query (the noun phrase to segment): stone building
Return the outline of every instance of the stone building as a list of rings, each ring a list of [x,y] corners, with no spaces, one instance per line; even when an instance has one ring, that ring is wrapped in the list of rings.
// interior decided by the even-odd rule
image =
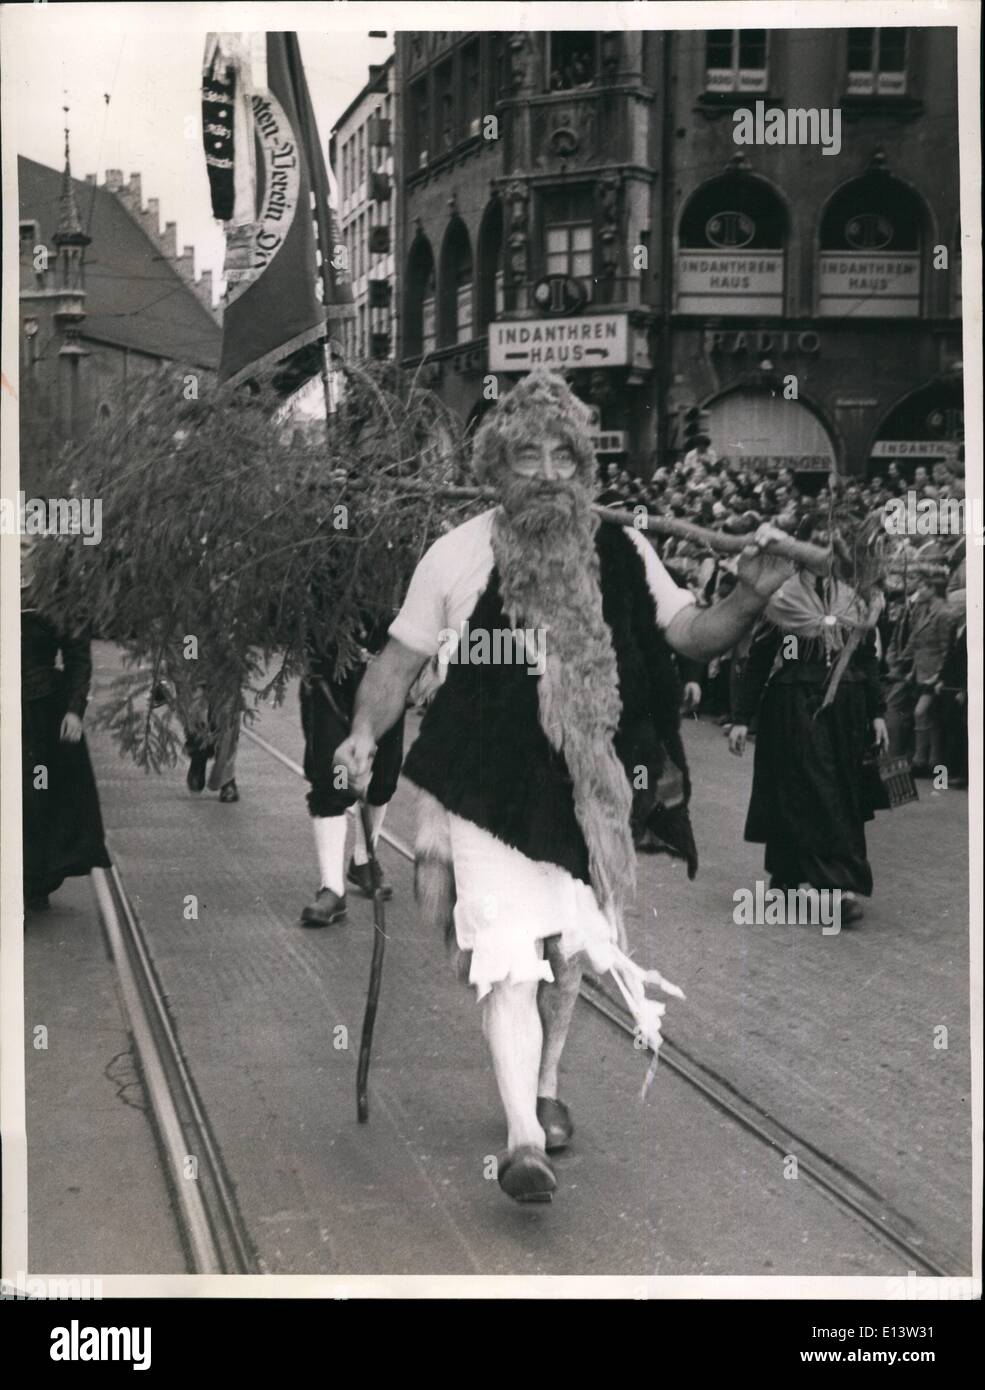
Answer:
[[[955,32],[950,29],[897,29],[450,33],[396,34],[396,83],[401,134],[395,145],[400,362],[414,369],[468,422],[481,418],[490,394],[539,362],[559,366],[597,414],[597,451],[646,473],[682,447],[685,411],[706,408],[717,453],[784,461],[808,483],[834,466],[850,472],[878,471],[891,456],[908,461],[957,455],[963,436]],[[807,141],[837,114],[841,132],[837,153],[819,143],[736,143],[736,114],[761,102],[760,133],[770,112],[803,107]]]
[[[186,245],[178,252],[175,223],[169,221],[161,231],[158,200],[142,202],[140,174],[133,174],[125,185],[120,171],[108,171],[103,186],[91,175],[83,182],[71,177],[67,145],[65,167],[62,173],[27,158],[19,157],[21,457],[21,480],[25,490],[43,485],[46,457],[66,440],[82,438],[95,421],[122,410],[129,386],[140,376],[173,362],[213,378],[219,361],[221,327],[212,303],[211,271],[194,277],[194,249]]]
[[[671,414],[695,404],[706,408],[716,452],[755,460],[774,459],[806,475],[836,466],[848,473],[880,473],[894,457],[903,469],[957,455],[963,436],[956,31],[943,28],[694,31],[667,36],[673,48],[672,138],[664,174],[674,258],[673,380],[666,404]],[[740,111],[749,111],[759,142],[740,145]],[[788,119],[792,106],[817,114],[817,122]],[[817,137],[817,143],[779,143],[779,135]],[[832,140],[834,113],[840,113],[840,141]]]
[[[393,359],[396,347],[397,283],[393,236],[397,205],[393,150],[396,133],[395,65],[392,54],[383,64],[371,66],[369,80],[336,122],[330,136],[330,162],[337,181],[340,227],[349,258],[354,314],[340,325],[340,337],[346,359]]]
[[[403,274],[398,357],[409,368],[424,362],[423,377],[471,425],[489,406],[491,393],[540,361],[568,370],[573,388],[597,411],[599,444],[613,455],[652,456],[655,445],[657,384],[650,345],[658,326],[662,286],[653,269],[658,263],[658,180],[662,117],[657,99],[663,36],[621,30],[609,33],[397,33],[397,85],[402,107],[402,136],[397,147],[397,180],[401,195],[397,258]]]

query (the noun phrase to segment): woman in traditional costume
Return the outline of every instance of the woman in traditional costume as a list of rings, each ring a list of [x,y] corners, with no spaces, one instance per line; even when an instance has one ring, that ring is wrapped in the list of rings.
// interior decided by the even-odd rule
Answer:
[[[805,882],[816,889],[842,890],[841,924],[857,921],[864,915],[855,895],[870,896],[874,887],[863,828],[874,812],[866,796],[862,765],[874,745],[889,748],[873,630],[882,606],[880,593],[867,606],[856,589],[842,578],[820,579],[802,571],[793,576],[772,596],[754,640],[738,689],[734,724],[729,737],[730,752],[743,754],[749,725],[757,719],[753,787],[745,830],[746,841],[765,844],[765,865],[772,888],[795,889]]]
[[[21,630],[23,867],[25,908],[32,912],[49,908],[49,895],[69,876],[87,875],[93,867],[109,868],[97,791],[83,731],[92,668],[88,636],[63,633],[51,619],[33,606],[30,588],[30,550],[22,554]]]

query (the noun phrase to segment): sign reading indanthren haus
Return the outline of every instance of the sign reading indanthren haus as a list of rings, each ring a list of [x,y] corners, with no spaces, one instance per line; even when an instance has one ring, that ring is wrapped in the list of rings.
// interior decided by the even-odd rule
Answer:
[[[918,253],[902,252],[859,253],[848,251],[823,251],[819,257],[819,289],[818,312],[823,315],[884,316],[918,316],[920,304],[920,259]]]
[[[682,248],[677,255],[677,312],[684,313],[726,315],[764,314],[783,315],[784,254],[783,250],[749,251],[728,251]]]
[[[628,364],[628,317],[625,313],[558,318],[521,320],[510,322],[494,322],[489,325],[489,371],[524,372],[539,366],[571,366],[577,364],[588,368],[622,366]]]

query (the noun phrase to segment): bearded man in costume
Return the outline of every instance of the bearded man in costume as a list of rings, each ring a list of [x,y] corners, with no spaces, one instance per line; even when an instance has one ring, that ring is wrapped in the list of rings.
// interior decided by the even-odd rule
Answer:
[[[635,887],[634,833],[685,859],[692,877],[698,860],[688,817],[690,782],[679,730],[680,691],[669,650],[702,662],[734,646],[793,567],[752,545],[738,562],[736,591],[720,604],[701,611],[671,579],[640,532],[601,520],[592,505],[596,476],[588,412],[559,375],[542,369],[525,377],[488,415],[476,435],[473,460],[479,480],[499,492],[499,504],[439,538],[420,561],[384,649],[359,686],[351,734],[335,751],[355,790],[368,785],[377,743],[401,715],[411,686],[428,658],[445,658],[446,674],[405,763],[404,774],[422,790],[415,885],[424,916],[439,921],[468,964],[506,1118],[508,1151],[497,1172],[502,1190],[518,1201],[551,1201],[558,1180],[547,1154],[564,1148],[573,1133],[570,1114],[558,1095],[558,1068],[585,961],[598,973],[611,971],[647,1041],[656,1049],[663,1005],[644,996],[646,982],[681,995],[654,971],[644,972],[624,954],[622,909]],[[756,542],[779,534],[765,526]]]

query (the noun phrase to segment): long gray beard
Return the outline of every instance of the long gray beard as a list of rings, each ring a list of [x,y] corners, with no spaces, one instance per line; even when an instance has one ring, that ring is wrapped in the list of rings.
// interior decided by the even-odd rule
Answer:
[[[505,613],[512,626],[546,630],[546,665],[539,681],[539,718],[550,744],[563,755],[573,782],[574,810],[588,850],[590,880],[599,903],[623,941],[621,908],[635,890],[635,856],[630,827],[632,791],[613,744],[621,712],[616,657],[609,628],[603,617],[599,564],[594,538],[599,523],[586,488],[578,482],[548,484],[545,480],[509,480],[504,488],[502,505],[494,521],[492,543]]]

